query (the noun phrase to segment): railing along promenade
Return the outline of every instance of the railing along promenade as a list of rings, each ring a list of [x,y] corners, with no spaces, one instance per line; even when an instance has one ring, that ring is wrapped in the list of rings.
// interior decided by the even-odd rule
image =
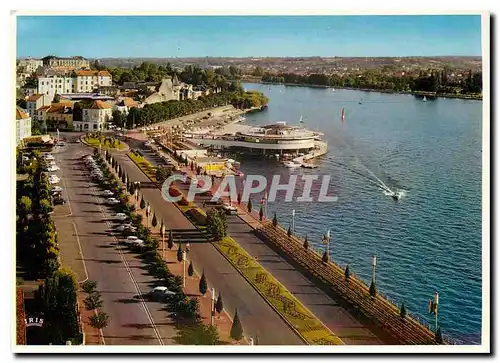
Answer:
[[[311,249],[305,249],[302,242],[294,236],[288,236],[286,231],[280,226],[275,226],[267,220],[261,228],[256,229],[256,233],[275,246],[314,277],[330,288],[334,294],[344,300],[347,304],[384,331],[400,344],[425,345],[436,344],[434,333],[408,315],[402,319],[399,308],[377,293],[375,297],[370,296],[369,287],[352,274],[349,278],[345,277],[344,270],[333,262],[323,263],[321,256]]]

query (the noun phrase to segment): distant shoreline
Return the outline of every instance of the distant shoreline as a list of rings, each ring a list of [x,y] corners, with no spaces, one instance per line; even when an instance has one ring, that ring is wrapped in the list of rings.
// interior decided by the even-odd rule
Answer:
[[[482,95],[455,94],[437,94],[433,92],[417,91],[410,92],[390,90],[391,89],[371,89],[363,88],[341,87],[325,86],[321,85],[301,84],[288,83],[266,82],[261,81],[257,80],[245,80],[241,79],[242,82],[252,83],[256,83],[274,85],[280,85],[301,87],[341,89],[361,91],[370,92],[374,92],[396,94],[407,94],[417,96],[423,96],[435,98],[453,98],[467,100],[482,100]]]

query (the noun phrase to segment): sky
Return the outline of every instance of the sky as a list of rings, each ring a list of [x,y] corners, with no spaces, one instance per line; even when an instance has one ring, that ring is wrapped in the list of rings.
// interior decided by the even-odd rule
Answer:
[[[481,56],[481,15],[348,16],[344,15],[328,16],[272,16],[17,16],[17,57],[42,57],[48,55],[65,56],[80,55],[89,58],[126,57],[264,57],[337,56],[341,57],[390,56],[443,56],[448,55]]]

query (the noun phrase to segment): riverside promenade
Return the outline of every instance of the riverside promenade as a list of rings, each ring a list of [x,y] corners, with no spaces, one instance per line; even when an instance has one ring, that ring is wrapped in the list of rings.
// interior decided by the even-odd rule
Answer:
[[[236,205],[225,196],[223,201],[237,207],[238,211],[238,218],[242,220],[253,229],[255,235],[271,247],[275,251],[286,258],[288,262],[307,277],[328,294],[340,300],[341,304],[360,318],[373,324],[373,330],[393,344],[408,344],[423,345],[436,344],[435,335],[430,329],[408,315],[401,317],[400,308],[379,294],[371,296],[367,285],[365,284],[353,274],[346,278],[344,270],[333,261],[323,262],[320,254],[311,249],[304,248],[302,240],[294,236],[288,236],[287,231],[279,225],[275,226],[266,218],[261,219],[257,210],[248,211],[246,205]],[[186,173],[192,178],[197,174],[188,167],[182,167],[181,171]],[[210,193],[214,194],[218,186],[217,181],[212,187]]]

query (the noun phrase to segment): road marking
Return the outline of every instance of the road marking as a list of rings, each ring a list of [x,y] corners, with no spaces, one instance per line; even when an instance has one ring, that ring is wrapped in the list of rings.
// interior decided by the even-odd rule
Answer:
[[[84,280],[76,282],[79,284],[86,282],[89,278],[84,256],[79,237],[78,231],[75,223],[71,222],[73,226],[75,233],[79,250],[79,253],[81,257],[84,270],[86,278]],[[70,213],[66,215],[62,216],[54,216],[57,217],[67,217],[72,216],[72,210],[67,186],[65,182],[64,172],[61,167],[62,178],[63,182],[66,192]],[[103,345],[106,345],[102,328],[99,328],[99,334],[102,341]],[[97,315],[98,314],[97,309],[94,309],[94,313]]]
[[[86,277],[84,280],[77,282],[80,284],[88,280],[88,270],[87,270],[84,257],[83,252],[80,241],[79,236],[76,225],[74,222],[71,222],[73,226],[75,233],[76,238],[79,249],[79,253],[82,259],[82,262],[84,269]]]
[[[140,298],[139,299],[147,316],[153,330],[160,344],[160,345],[164,345],[162,338],[158,331],[148,307],[147,306],[143,297],[142,298],[142,293],[138,286],[138,284],[134,277],[129,265],[124,256],[123,252],[119,248],[118,250],[119,254],[132,282],[137,293]],[[111,225],[108,219],[107,213],[103,209],[101,204],[99,203],[99,208],[102,214],[106,219],[106,223],[111,229]],[[96,194],[94,188],[92,191],[97,202],[102,201]],[[118,240],[114,234],[112,234],[112,237],[118,246],[119,246]]]

